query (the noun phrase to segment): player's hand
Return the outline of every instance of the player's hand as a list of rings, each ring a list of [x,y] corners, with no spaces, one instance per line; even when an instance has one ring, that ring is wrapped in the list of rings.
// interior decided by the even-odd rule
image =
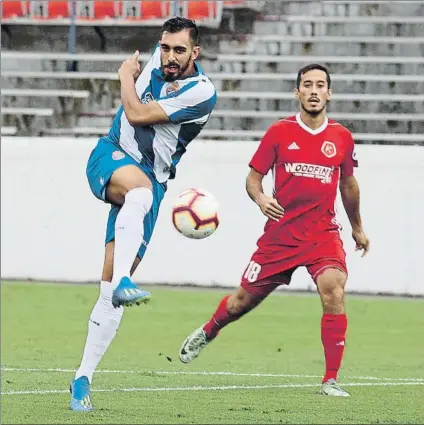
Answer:
[[[363,250],[362,256],[360,257],[364,257],[368,253],[370,246],[370,242],[368,238],[362,229],[360,230],[353,230],[352,232],[352,236],[354,240],[356,243],[355,251],[358,251]]]
[[[138,61],[139,53],[138,49],[131,57],[123,62],[118,72],[118,74],[121,79],[122,76],[131,75],[135,80],[139,76],[141,72],[141,68],[139,63]]]
[[[278,222],[283,216],[285,212],[284,208],[281,206],[275,198],[264,195],[258,199],[257,203],[261,210],[264,215],[270,219]]]

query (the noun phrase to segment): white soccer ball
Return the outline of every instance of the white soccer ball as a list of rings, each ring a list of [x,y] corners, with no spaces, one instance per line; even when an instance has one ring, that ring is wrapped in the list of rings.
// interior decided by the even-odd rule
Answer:
[[[217,201],[213,195],[206,191],[201,189],[187,189],[178,196],[172,208],[172,218],[174,226],[180,233],[189,238],[198,239],[203,239],[213,234],[219,225],[219,214],[218,212],[219,206]]]

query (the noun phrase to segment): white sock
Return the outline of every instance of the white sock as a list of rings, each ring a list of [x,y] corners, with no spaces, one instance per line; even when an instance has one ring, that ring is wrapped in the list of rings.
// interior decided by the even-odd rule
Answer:
[[[76,379],[82,376],[87,376],[91,384],[94,371],[104,355],[117,332],[124,311],[123,307],[114,308],[111,301],[112,293],[112,283],[103,281],[100,284],[100,292],[99,297],[91,313],[88,324],[88,334],[86,340],[82,361],[80,366],[76,373],[75,378]]]
[[[143,241],[144,231],[144,218],[151,208],[153,200],[153,196],[152,192],[149,188],[141,187],[130,190],[126,195],[124,203],[117,216],[115,226],[115,241],[112,284],[114,289],[116,288],[123,277],[130,277],[130,272],[135,259]]]

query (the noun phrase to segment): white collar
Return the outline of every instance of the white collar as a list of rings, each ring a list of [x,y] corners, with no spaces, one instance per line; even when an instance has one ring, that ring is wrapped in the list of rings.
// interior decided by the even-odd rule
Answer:
[[[316,129],[312,129],[305,124],[301,119],[301,117],[300,113],[296,113],[296,120],[299,126],[303,129],[309,133],[313,135],[316,135],[322,132],[327,128],[328,123],[328,119],[326,116],[322,125]]]

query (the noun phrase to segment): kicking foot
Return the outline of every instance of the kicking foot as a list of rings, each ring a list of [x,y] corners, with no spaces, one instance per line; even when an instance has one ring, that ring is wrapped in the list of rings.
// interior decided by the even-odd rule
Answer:
[[[181,347],[179,353],[179,358],[182,363],[189,363],[199,356],[199,355],[202,350],[211,340],[208,339],[206,334],[202,326],[187,337]]]
[[[350,394],[341,388],[334,379],[330,379],[326,382],[322,383],[320,394],[329,396],[344,397],[348,397],[351,395]]]
[[[123,277],[120,282],[116,289],[113,291],[112,300],[112,304],[115,308],[121,306],[131,306],[135,304],[139,305],[142,303],[147,303],[151,300],[151,295],[149,292],[142,290],[127,277]]]
[[[82,376],[79,378],[73,380],[70,386],[70,391],[72,395],[70,405],[70,409],[74,411],[89,412],[93,410],[93,407],[90,400],[90,385],[87,376]]]

